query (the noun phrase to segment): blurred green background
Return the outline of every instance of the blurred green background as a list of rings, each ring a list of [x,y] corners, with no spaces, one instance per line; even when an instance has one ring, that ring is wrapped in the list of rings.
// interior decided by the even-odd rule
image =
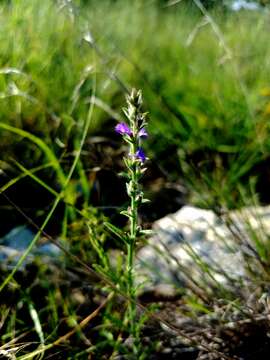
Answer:
[[[119,205],[124,199],[114,202],[109,195],[90,195],[91,189],[100,188],[99,193],[106,193],[109,181],[97,179],[102,172],[109,180],[111,172],[121,170],[121,140],[113,132],[116,122],[124,118],[122,111],[126,92],[133,87],[142,88],[146,109],[149,113],[149,131],[151,135],[145,146],[150,160],[150,172],[145,181],[151,196],[154,181],[159,182],[158,189],[174,184],[183,188],[189,202],[205,207],[237,207],[255,196],[263,203],[269,203],[269,158],[270,150],[269,129],[270,103],[269,50],[267,46],[269,33],[269,10],[262,6],[256,11],[232,11],[220,1],[202,1],[203,7],[199,10],[197,1],[60,1],[1,1],[0,82],[1,121],[0,134],[1,165],[4,172],[1,177],[1,184],[21,173],[13,159],[29,169],[46,164],[48,157],[41,148],[14,129],[22,129],[42,140],[60,162],[64,172],[68,171],[82,134],[83,125],[91,103],[95,105],[87,138],[69,196],[75,204],[78,192],[83,193],[84,201],[102,206]],[[50,168],[39,175],[55,189],[59,188],[59,174]],[[16,184],[10,191],[19,203],[24,186]],[[29,206],[38,210],[47,204],[40,191],[40,204]],[[33,182],[25,184],[27,191],[41,187]],[[7,129],[4,125],[12,126],[13,130]]]

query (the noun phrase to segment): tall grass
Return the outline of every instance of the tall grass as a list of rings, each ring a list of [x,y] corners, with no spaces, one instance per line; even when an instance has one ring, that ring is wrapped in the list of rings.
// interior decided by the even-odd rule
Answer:
[[[268,90],[269,54],[264,45],[267,41],[268,27],[268,13],[254,13],[224,14],[217,11],[211,14],[223,35],[231,59],[208,22],[203,19],[201,13],[182,4],[166,7],[151,3],[133,3],[127,6],[120,0],[113,5],[109,2],[94,2],[88,5],[73,6],[73,14],[68,7],[59,8],[56,3],[49,1],[43,4],[35,0],[22,3],[18,1],[8,5],[2,4],[1,20],[3,27],[1,46],[1,115],[2,121],[42,135],[58,154],[64,153],[61,145],[73,150],[69,140],[81,131],[81,121],[86,115],[88,101],[93,101],[98,105],[92,130],[109,132],[111,118],[119,118],[119,112],[124,95],[120,80],[128,87],[132,84],[144,90],[147,107],[151,108],[153,117],[151,132],[154,134],[149,146],[155,156],[166,167],[166,150],[168,146],[184,151],[186,160],[190,160],[196,168],[199,164],[201,173],[209,175],[208,166],[216,168],[216,160],[221,164],[222,174],[228,171],[227,179],[228,187],[227,196],[239,181],[245,184],[255,165],[267,159],[269,151],[268,120]],[[97,90],[95,98],[91,98],[92,87],[91,72],[97,72]],[[2,144],[9,149],[15,146],[13,140],[5,132]],[[93,39],[92,44],[82,39],[89,30]],[[92,54],[97,54],[99,62],[93,69]],[[177,173],[170,169],[173,178],[177,178]],[[210,181],[215,181],[216,171]]]

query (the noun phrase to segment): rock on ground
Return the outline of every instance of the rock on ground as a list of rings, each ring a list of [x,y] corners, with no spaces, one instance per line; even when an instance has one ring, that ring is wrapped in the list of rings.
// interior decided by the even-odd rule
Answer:
[[[246,277],[243,255],[255,256],[252,250],[256,241],[265,242],[270,231],[270,207],[251,207],[229,212],[225,215],[219,217],[212,211],[189,206],[185,206],[178,211],[155,222],[153,228],[155,235],[149,239],[148,243],[137,252],[137,263],[136,267],[138,282],[145,282],[149,285],[171,284],[175,285],[184,284],[188,277],[201,280],[207,277],[207,272],[210,267],[213,281],[225,282],[229,279],[238,279]]]

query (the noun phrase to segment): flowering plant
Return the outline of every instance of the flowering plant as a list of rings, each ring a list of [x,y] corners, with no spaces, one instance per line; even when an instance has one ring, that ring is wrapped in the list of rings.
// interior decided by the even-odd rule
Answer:
[[[123,140],[129,145],[129,155],[124,157],[124,161],[126,168],[126,172],[127,184],[126,182],[127,193],[130,199],[130,204],[127,210],[120,212],[129,218],[129,231],[125,239],[127,247],[126,275],[127,279],[127,293],[130,299],[128,312],[129,316],[130,331],[135,341],[137,333],[136,328],[136,308],[135,304],[136,296],[136,290],[134,284],[134,279],[133,268],[136,240],[140,235],[149,233],[147,230],[142,230],[138,222],[138,209],[141,204],[148,201],[145,197],[139,182],[146,169],[145,164],[147,158],[141,144],[142,140],[147,138],[148,134],[146,128],[147,124],[146,119],[146,113],[142,113],[142,96],[141,91],[137,91],[133,89],[127,97],[127,108],[123,109],[129,123],[122,122],[116,125],[115,130],[117,133],[123,136]]]

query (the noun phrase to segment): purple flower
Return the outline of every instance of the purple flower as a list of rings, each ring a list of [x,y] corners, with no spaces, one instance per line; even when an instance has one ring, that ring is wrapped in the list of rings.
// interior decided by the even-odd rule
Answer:
[[[146,158],[146,156],[142,148],[140,146],[136,152],[135,157],[141,161],[142,163],[145,162]]]
[[[144,127],[140,129],[138,133],[138,136],[141,138],[147,138],[148,136],[148,134],[145,128]]]
[[[131,136],[132,134],[132,132],[126,123],[122,122],[118,124],[115,127],[115,131],[120,134],[123,135],[127,135]]]

